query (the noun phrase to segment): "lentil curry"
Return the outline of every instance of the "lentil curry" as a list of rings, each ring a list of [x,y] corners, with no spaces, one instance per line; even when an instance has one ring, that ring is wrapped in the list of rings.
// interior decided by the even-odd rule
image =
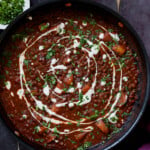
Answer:
[[[137,92],[139,71],[137,62],[138,58],[136,52],[129,43],[123,32],[124,26],[121,22],[110,24],[108,19],[94,12],[80,11],[67,8],[55,11],[49,10],[49,13],[40,13],[40,19],[38,15],[32,15],[27,17],[25,22],[14,31],[4,47],[3,56],[1,60],[1,91],[0,96],[2,100],[1,102],[9,117],[16,129],[15,133],[19,136],[23,136],[33,143],[37,143],[48,149],[66,149],[64,150],[84,149],[92,145],[99,143],[104,143],[112,134],[120,131],[122,126],[125,122],[132,109],[134,103],[137,99]],[[57,13],[52,13],[54,11]]]

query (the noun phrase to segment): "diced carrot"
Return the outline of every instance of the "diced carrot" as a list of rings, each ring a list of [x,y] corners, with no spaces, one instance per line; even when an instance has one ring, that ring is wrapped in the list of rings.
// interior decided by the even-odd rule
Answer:
[[[121,107],[126,104],[127,100],[127,94],[123,92],[122,91],[121,96],[117,104],[117,106]]]
[[[64,79],[64,83],[68,85],[72,85],[71,84],[73,81],[73,74],[70,75]]]
[[[62,89],[64,88],[64,84],[59,82],[58,82],[56,86],[57,88]]]
[[[47,138],[46,143],[49,143],[53,141],[53,140],[57,137],[51,134],[46,137]]]
[[[80,140],[79,141],[83,139],[87,134],[87,132],[83,132],[85,133],[76,134],[75,136],[76,140]]]
[[[103,41],[105,42],[112,41],[112,37],[110,36],[109,32],[105,32],[104,35]]]
[[[118,22],[118,26],[122,28],[124,27],[123,23],[122,22]]]
[[[41,125],[39,132],[40,134],[46,131],[46,127],[42,126]]]
[[[109,130],[105,123],[104,124],[103,120],[100,120],[96,122],[97,127],[104,133],[107,134],[109,133]]]
[[[117,44],[113,46],[112,49],[114,51],[120,55],[120,56],[124,54],[126,50],[125,46],[120,44]]]
[[[84,85],[82,89],[82,93],[85,94],[90,88],[91,87],[89,83],[88,83]]]

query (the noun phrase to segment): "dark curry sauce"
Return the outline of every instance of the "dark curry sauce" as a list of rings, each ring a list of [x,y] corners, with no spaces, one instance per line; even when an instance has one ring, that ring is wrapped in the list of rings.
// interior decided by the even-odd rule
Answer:
[[[2,100],[1,102],[9,117],[16,129],[15,133],[19,136],[23,136],[33,143],[37,143],[46,148],[55,149],[79,149],[83,149],[101,142],[102,144],[113,133],[119,132],[122,126],[125,122],[131,111],[134,103],[137,98],[138,76],[139,73],[137,59],[137,55],[128,42],[128,40],[122,32],[124,25],[120,22],[113,24],[109,24],[106,19],[99,15],[83,11],[72,10],[68,8],[67,10],[57,10],[55,14],[50,11],[40,17],[38,15],[28,16],[25,23],[16,30],[8,41],[4,48],[3,57],[1,60],[1,91],[0,96]]]

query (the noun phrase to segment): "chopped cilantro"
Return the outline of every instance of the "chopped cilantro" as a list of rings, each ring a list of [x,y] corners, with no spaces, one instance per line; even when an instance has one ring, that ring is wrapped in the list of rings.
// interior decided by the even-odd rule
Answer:
[[[28,69],[29,61],[30,60],[24,60],[24,63],[27,67]]]
[[[80,104],[83,100],[83,95],[81,91],[79,94],[79,98]]]
[[[46,59],[51,59],[53,55],[54,57],[55,54],[55,50],[54,50],[50,48],[48,52],[47,51]]]
[[[69,125],[72,125],[72,123],[70,122],[66,123]]]
[[[84,150],[92,145],[92,142],[87,142],[89,141],[85,142],[84,144],[77,148],[77,150]]]
[[[40,31],[42,31],[49,27],[49,23],[44,23],[40,25]]]
[[[56,78],[53,76],[46,75],[45,77],[45,81],[49,83],[50,83],[51,86],[56,84]]]
[[[108,29],[108,32],[113,32],[113,29]]]
[[[16,16],[20,14],[23,10],[24,2],[24,0],[18,0],[20,1],[16,0],[1,0],[0,3],[0,24],[8,24],[14,19],[15,19]]]
[[[97,92],[100,92],[98,93],[103,92],[104,92],[104,90],[98,89],[97,88]]]

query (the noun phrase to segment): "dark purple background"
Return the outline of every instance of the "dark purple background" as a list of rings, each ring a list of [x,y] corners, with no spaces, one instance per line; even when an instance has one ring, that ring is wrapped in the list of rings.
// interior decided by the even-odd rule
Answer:
[[[120,14],[126,18],[132,26],[133,26],[140,36],[144,43],[150,60],[150,9],[150,0],[122,0],[121,3],[120,10]],[[115,150],[143,150],[150,150],[150,100],[149,103],[143,116],[141,120],[133,132],[129,135],[127,139],[122,142]],[[16,140],[4,125],[1,121],[0,124],[0,150],[19,150],[18,146],[19,144],[20,150],[28,150],[27,148]],[[117,9],[116,4],[116,0],[95,0],[111,8],[116,11]],[[31,6],[35,5],[41,1],[43,0],[31,0]]]

